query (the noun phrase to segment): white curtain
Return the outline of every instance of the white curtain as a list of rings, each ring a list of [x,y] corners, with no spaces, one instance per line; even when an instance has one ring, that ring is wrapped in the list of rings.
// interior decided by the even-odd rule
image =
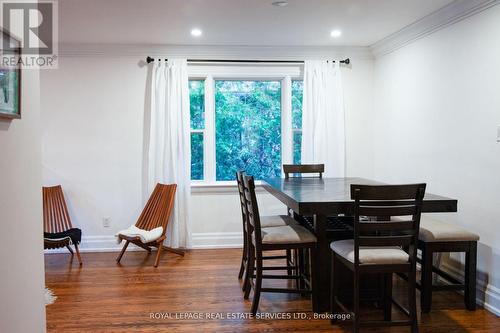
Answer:
[[[306,60],[304,70],[302,125],[301,163],[305,164],[314,163],[325,163],[325,177],[345,177],[345,143],[344,108],[342,80],[339,61],[334,62],[323,60]]]
[[[166,184],[177,183],[177,192],[173,211],[167,229],[166,246],[176,247],[191,248],[191,231],[189,217],[190,179],[190,161],[191,157],[190,142],[190,112],[187,63],[187,59],[169,59],[168,62],[162,61],[155,61],[151,72],[151,104],[149,140],[148,151],[147,198],[158,182]]]

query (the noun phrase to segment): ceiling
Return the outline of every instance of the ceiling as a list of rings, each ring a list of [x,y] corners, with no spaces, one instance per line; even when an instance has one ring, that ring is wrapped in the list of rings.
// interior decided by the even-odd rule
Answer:
[[[368,46],[454,1],[451,0],[288,0],[288,5],[284,7],[276,7],[271,4],[274,0],[77,0],[59,0],[59,37],[61,43],[92,43],[208,45],[297,46]],[[195,27],[203,29],[203,36],[196,38],[190,36],[190,30]],[[340,29],[343,33],[341,37],[336,39],[329,36],[332,29]]]

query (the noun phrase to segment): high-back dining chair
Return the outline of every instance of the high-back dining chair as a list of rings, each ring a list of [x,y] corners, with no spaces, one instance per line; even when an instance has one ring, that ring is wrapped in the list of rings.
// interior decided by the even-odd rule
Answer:
[[[322,174],[324,173],[324,164],[283,164],[283,170],[285,174],[285,179],[289,179],[291,174],[292,175],[297,174],[303,175],[301,174],[317,174],[319,178],[322,178]]]
[[[324,164],[283,164],[283,171],[285,174],[285,180],[295,176],[300,175],[301,178],[303,174],[316,174],[310,178],[321,178],[324,171]],[[293,212],[287,206],[287,213],[292,216]]]
[[[422,205],[426,184],[400,185],[381,185],[377,186],[352,184],[351,189],[351,196],[355,202],[354,239],[331,242],[332,256],[332,272],[331,301],[332,313],[337,313],[339,307],[348,313],[347,307],[337,299],[338,279],[336,275],[338,264],[346,265],[352,272],[354,284],[353,291],[353,322],[354,332],[358,332],[361,325],[368,326],[410,325],[412,332],[417,332],[416,293],[416,268],[419,227]],[[359,298],[360,286],[360,274],[384,274],[384,321],[376,321],[364,322],[360,320]],[[409,308],[407,309],[392,299],[392,273],[405,273],[408,277],[408,300]],[[391,311],[392,303],[409,316],[409,320],[403,320],[391,321]],[[360,219],[361,216],[368,216],[377,217],[377,221],[368,221]],[[408,249],[407,253],[403,248]]]
[[[82,265],[82,261],[78,247],[78,245],[81,241],[81,230],[77,228],[73,228],[64,197],[63,191],[61,185],[49,187],[42,187],[43,205],[44,237],[44,249],[54,249],[66,247],[73,256],[74,253],[70,245],[73,245],[80,265]]]
[[[325,165],[323,164],[283,164],[283,170],[285,174],[285,179],[307,176],[303,178],[322,178],[324,173]],[[330,216],[328,219],[327,234],[329,239],[333,240],[340,239],[344,239],[351,236],[352,232],[350,225],[352,221],[351,217]],[[287,214],[292,217],[310,230],[314,230],[314,220],[312,216],[307,216],[299,215],[288,207],[287,208]],[[292,263],[300,262],[303,267],[305,273],[308,274],[310,270],[310,266],[309,257],[300,250],[297,250],[292,257]]]
[[[244,180],[245,172],[241,170],[236,172],[236,177],[239,195],[241,212],[242,213],[243,249],[242,258],[238,277],[240,280],[245,272],[245,279],[242,287],[243,291],[247,290],[249,281],[249,273],[247,269],[250,246],[251,240],[249,240],[247,213],[246,204],[244,194]],[[287,225],[287,221],[278,216],[261,216],[261,227],[264,228]],[[287,269],[291,275],[293,267],[292,266],[290,250],[287,250],[285,255],[276,255],[264,257],[263,259],[286,259]]]
[[[149,231],[161,226],[163,228],[161,236],[157,239],[147,243],[143,243],[139,237],[132,237],[120,234],[118,235],[118,239],[126,241],[116,261],[119,263],[129,244],[132,243],[144,249],[150,253],[151,249],[150,246],[156,247],[158,249],[154,265],[154,268],[158,266],[162,250],[164,250],[184,256],[184,252],[164,246],[163,242],[166,238],[165,234],[174,203],[177,184],[162,184],[158,183],[155,188],[137,221],[135,226],[140,229]]]
[[[245,292],[245,299],[247,299],[251,288],[254,289],[254,293],[251,311],[255,316],[257,313],[261,292],[312,294],[311,285],[315,284],[316,275],[313,273],[309,279],[309,288],[303,290],[298,283],[295,289],[283,288],[262,288],[263,279],[286,279],[295,280],[304,278],[300,275],[264,275],[263,272],[275,269],[280,270],[287,268],[269,266],[264,268],[264,252],[268,251],[301,249],[310,253],[312,258],[315,258],[316,242],[316,237],[306,229],[297,224],[288,215],[281,216],[282,219],[291,221],[286,225],[267,228],[262,228],[260,216],[255,190],[254,178],[251,176],[244,176],[244,198],[246,206],[247,216],[247,231],[249,234],[249,253],[247,273],[250,277],[249,281],[250,287]],[[253,273],[255,268],[255,276]]]
[[[239,198],[242,220],[243,242],[242,261],[241,259],[240,269],[238,274],[238,278],[241,279],[244,273],[247,261],[248,255],[248,242],[247,223],[246,210],[244,198],[243,187],[243,181],[244,171],[237,171],[236,176]]]

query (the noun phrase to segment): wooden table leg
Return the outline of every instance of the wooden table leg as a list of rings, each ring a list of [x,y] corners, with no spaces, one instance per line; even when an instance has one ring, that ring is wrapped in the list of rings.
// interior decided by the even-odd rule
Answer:
[[[327,312],[330,310],[330,275],[331,255],[326,231],[327,227],[327,216],[318,214],[319,215],[315,215],[314,226],[315,232],[317,239],[317,246],[316,250],[312,258],[313,294],[313,311],[318,313]]]

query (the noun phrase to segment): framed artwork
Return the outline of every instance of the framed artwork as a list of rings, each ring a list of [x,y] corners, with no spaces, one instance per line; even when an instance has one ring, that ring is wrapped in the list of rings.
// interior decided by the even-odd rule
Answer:
[[[20,41],[13,37],[7,31],[1,30],[2,39],[0,45],[0,54],[1,58],[0,65],[0,118],[21,118],[21,69],[17,61],[11,62],[10,59],[17,60],[21,56],[20,51],[21,45]],[[6,51],[4,47],[8,43],[10,43],[12,49]],[[13,63],[18,65],[15,66],[8,66]]]

